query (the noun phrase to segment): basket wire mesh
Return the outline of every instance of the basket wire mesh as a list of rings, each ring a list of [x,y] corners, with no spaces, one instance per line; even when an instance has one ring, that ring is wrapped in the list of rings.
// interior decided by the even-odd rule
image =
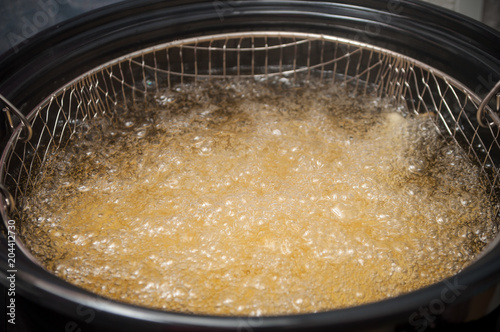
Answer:
[[[38,170],[43,163],[50,149],[63,147],[80,126],[96,117],[112,117],[115,109],[141,103],[155,101],[154,96],[164,89],[180,88],[184,85],[208,80],[243,79],[267,80],[284,78],[295,83],[305,84],[313,78],[328,84],[338,84],[356,95],[374,94],[382,98],[391,98],[396,105],[405,107],[412,113],[434,113],[437,126],[464,147],[466,151],[480,166],[489,182],[490,196],[496,199],[498,183],[498,159],[500,155],[499,130],[495,125],[481,126],[475,118],[481,99],[464,85],[444,73],[421,62],[391,51],[354,41],[326,35],[277,32],[241,32],[180,40],[145,49],[116,59],[100,66],[74,80],[53,93],[27,116],[35,134],[29,142],[22,142],[22,125],[17,127],[3,152],[0,162],[0,179],[16,201],[18,215],[22,210],[23,198],[37,180]],[[7,203],[1,212],[6,216]]]

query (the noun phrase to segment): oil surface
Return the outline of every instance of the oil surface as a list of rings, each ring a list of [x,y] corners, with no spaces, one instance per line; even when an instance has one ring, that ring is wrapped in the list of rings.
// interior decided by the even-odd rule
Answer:
[[[457,147],[440,136],[429,115],[411,116],[378,99],[350,97],[331,86],[291,87],[252,83],[219,83],[168,91],[156,98],[161,107],[132,107],[108,121],[95,119],[62,150],[51,153],[39,182],[24,208],[30,225],[23,230],[24,237],[34,254],[50,271],[72,283],[109,298],[144,306],[186,312],[225,315],[267,315],[310,312],[346,307],[379,300],[415,290],[457,273],[472,260],[495,234],[492,203],[488,199],[479,171]]]

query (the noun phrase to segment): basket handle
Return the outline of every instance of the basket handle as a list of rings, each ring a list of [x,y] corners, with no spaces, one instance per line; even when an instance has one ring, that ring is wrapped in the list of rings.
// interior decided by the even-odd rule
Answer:
[[[27,118],[6,98],[0,93],[0,99],[5,105],[1,110],[5,112],[8,124],[13,131],[14,129],[14,124],[11,112],[20,120],[23,126],[23,131],[25,132],[24,137],[20,138],[23,142],[28,142],[32,138],[33,132],[32,127]],[[0,182],[0,195],[3,196],[4,203],[6,208],[9,213],[13,212],[15,208],[15,201],[13,197],[10,193],[5,185]]]
[[[0,193],[3,197],[4,199],[4,203],[7,211],[10,213],[14,212],[15,206],[15,202],[13,197],[8,190],[4,185],[0,183]]]
[[[21,121],[24,127],[25,132],[25,137],[19,138],[24,142],[28,142],[31,138],[33,133],[31,125],[25,116],[6,98],[0,93],[0,99],[6,106],[2,108],[6,115],[9,126],[14,130],[14,124],[12,120],[11,112]]]
[[[500,111],[500,81],[496,83],[496,84],[485,97],[482,101],[479,106],[476,114],[477,116],[477,120],[480,126],[484,127],[488,127],[489,125],[488,123],[484,123],[484,115],[485,111],[488,111],[488,114],[491,118],[494,124],[500,127],[500,117],[496,112]],[[496,98],[496,111],[495,113],[488,105],[495,96]]]

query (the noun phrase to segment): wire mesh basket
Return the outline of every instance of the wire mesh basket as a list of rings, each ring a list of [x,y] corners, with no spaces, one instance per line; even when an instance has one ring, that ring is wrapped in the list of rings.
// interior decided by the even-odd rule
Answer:
[[[153,97],[163,89],[181,88],[185,84],[191,84],[207,80],[242,79],[270,80],[276,78],[286,78],[296,84],[306,84],[313,78],[329,84],[338,84],[356,95],[374,94],[382,98],[391,98],[396,105],[402,106],[416,114],[429,112],[435,114],[436,126],[459,143],[480,166],[489,182],[491,198],[495,198],[498,185],[499,128],[491,124],[482,124],[483,115],[476,116],[482,100],[468,88],[451,77],[421,62],[391,51],[354,41],[326,35],[283,32],[243,32],[208,36],[175,41],[142,50],[106,63],[83,75],[56,91],[26,116],[28,124],[18,126],[4,150],[0,165],[0,177],[3,183],[2,188],[6,203],[3,208],[12,208],[10,212],[22,211],[23,198],[37,179],[37,169],[43,164],[49,149],[63,147],[80,126],[94,117],[112,117],[116,109],[126,107],[131,98],[132,104],[155,101]],[[32,128],[36,138],[23,142],[23,131],[27,126]],[[486,103],[481,107],[494,114]]]

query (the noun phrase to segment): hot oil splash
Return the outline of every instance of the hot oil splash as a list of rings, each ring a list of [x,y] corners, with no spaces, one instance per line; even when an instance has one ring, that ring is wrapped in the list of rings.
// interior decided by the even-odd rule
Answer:
[[[487,196],[478,168],[471,164],[458,147],[445,141],[437,132],[430,116],[404,116],[391,106],[374,99],[354,99],[339,93],[334,87],[314,86],[288,88],[250,83],[197,86],[166,93],[158,99],[163,107],[131,110],[116,117],[112,123],[98,122],[71,142],[67,149],[54,153],[25,211],[33,221],[25,233],[26,242],[48,269],[70,282],[107,297],[144,306],[186,312],[226,315],[267,315],[311,312],[357,305],[412,291],[457,273],[473,259],[494,235],[496,227],[492,220],[493,207]]]

